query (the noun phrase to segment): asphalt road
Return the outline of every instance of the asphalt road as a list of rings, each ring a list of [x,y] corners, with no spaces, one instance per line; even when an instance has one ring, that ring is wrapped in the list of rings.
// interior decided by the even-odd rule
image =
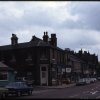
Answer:
[[[83,86],[75,86],[67,88],[59,89],[47,89],[39,91],[33,91],[33,92],[32,96],[27,96],[15,97],[18,99],[39,99],[37,98],[42,99],[49,99],[47,98],[52,99],[54,98],[59,99],[66,99],[64,98],[73,99],[71,98],[75,99],[79,98],[77,99],[100,99],[100,81],[95,82],[97,83],[93,83]]]

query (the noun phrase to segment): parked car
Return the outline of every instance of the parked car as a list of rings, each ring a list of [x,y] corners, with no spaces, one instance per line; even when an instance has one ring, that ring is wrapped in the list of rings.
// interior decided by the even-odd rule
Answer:
[[[97,77],[98,80],[100,80],[100,77]]]
[[[95,78],[91,78],[91,83],[93,83],[97,81],[97,79]]]
[[[91,83],[94,83],[95,81],[92,77],[91,79]]]
[[[6,97],[6,96],[8,93],[8,89],[4,88],[5,87],[0,87],[0,98],[5,97]]]
[[[91,79],[89,78],[84,78],[84,79],[86,83],[86,84],[90,84],[91,83]]]
[[[19,77],[17,80],[19,81],[26,82],[28,86],[33,86],[34,84],[34,80],[26,77]]]
[[[98,78],[93,78],[96,83],[97,79]]]
[[[23,94],[28,93],[26,94],[31,95],[33,90],[33,87],[29,87],[25,82],[11,82],[13,83],[9,83],[6,87],[7,90],[8,88],[9,94],[16,94],[17,96],[21,96]]]
[[[78,86],[81,85],[85,85],[86,83],[85,79],[79,79],[77,83],[76,81],[76,85]]]

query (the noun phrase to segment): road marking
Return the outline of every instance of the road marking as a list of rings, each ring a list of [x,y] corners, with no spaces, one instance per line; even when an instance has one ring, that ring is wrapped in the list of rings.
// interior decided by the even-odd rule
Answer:
[[[93,95],[95,94],[100,91],[95,91],[93,92],[89,92]]]
[[[94,90],[100,87],[100,85],[96,87],[90,90]]]
[[[98,99],[100,98],[100,97],[99,95],[98,97],[95,98]]]
[[[89,93],[91,91],[84,91],[86,92],[82,92],[85,93]]]

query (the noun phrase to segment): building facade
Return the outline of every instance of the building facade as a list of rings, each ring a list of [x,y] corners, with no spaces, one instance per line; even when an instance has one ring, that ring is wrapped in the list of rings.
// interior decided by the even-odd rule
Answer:
[[[18,36],[17,38],[16,34],[12,34],[11,41],[11,45],[1,46],[0,47],[0,61],[2,61],[6,64],[10,66],[15,69],[17,73],[16,76],[18,80],[21,77],[26,77],[31,79],[34,80],[34,84],[37,85],[58,85],[56,84],[60,83],[61,77],[61,69],[65,62],[64,61],[64,50],[58,47],[57,46],[57,41],[56,34],[51,34],[51,38],[49,38],[48,33],[49,32],[44,32],[43,39],[43,40],[36,37],[37,36],[32,36],[32,37],[31,41],[24,43],[18,43]]]
[[[29,42],[19,43],[18,42],[18,36],[17,38],[16,34],[12,34],[11,40],[11,44],[10,45],[0,46],[0,61],[4,62],[7,65],[12,67],[16,72],[16,78],[17,80],[21,78],[27,78],[28,80],[32,80],[34,81],[34,85],[50,85],[48,86],[55,85],[59,85],[63,83],[63,80],[68,80],[73,81],[77,80],[82,77],[87,69],[88,69],[94,68],[92,71],[95,69],[93,65],[93,63],[91,64],[88,63],[82,59],[77,55],[79,54],[71,53],[71,52],[67,50],[67,51],[62,49],[57,46],[57,38],[55,33],[52,33],[50,38],[49,39],[48,32],[44,32],[43,37],[43,39],[38,38],[34,35],[30,41]],[[91,72],[89,70],[87,71]]]
[[[81,49],[78,53],[76,53],[73,51],[71,51],[68,47],[66,50],[65,48],[65,53],[66,57],[65,55],[66,59],[66,63],[67,69],[71,69],[70,70],[69,74],[65,74],[71,79],[69,80],[76,82],[81,78],[87,78],[96,77],[96,72],[98,64],[98,57],[94,55],[96,54],[90,54],[88,51],[88,54],[85,50],[83,54]]]

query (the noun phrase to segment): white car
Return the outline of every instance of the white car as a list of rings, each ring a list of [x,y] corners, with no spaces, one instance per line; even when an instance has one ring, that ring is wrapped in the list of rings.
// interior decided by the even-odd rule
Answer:
[[[91,79],[91,83],[94,83],[95,81],[95,79],[93,78],[89,78]]]
[[[91,83],[91,79],[89,78],[84,78],[84,79],[86,83],[86,84],[90,84]]]
[[[94,82],[98,80],[95,78],[93,78]]]
[[[85,79],[81,78],[83,79],[79,79],[76,83],[76,86],[83,85],[87,84],[86,83]]]

